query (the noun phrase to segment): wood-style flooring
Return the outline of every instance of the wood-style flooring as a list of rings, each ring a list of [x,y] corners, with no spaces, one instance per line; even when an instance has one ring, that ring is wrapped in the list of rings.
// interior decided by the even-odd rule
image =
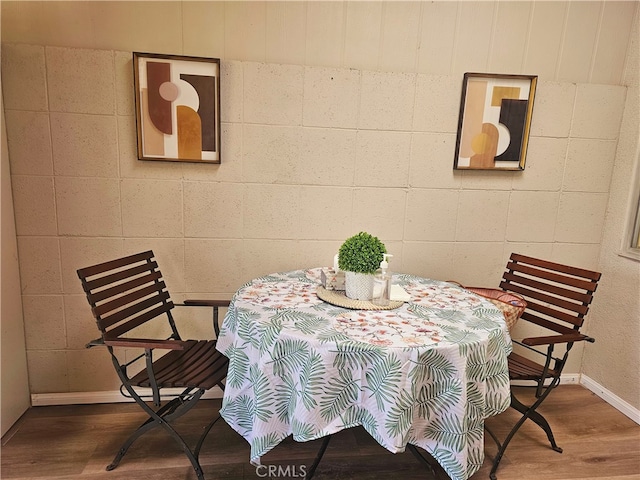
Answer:
[[[157,429],[140,438],[131,448],[118,467],[110,472],[104,471],[121,444],[145,417],[136,404],[115,404],[39,407],[31,408],[2,440],[0,477],[4,479],[95,480],[195,480],[196,476],[184,454],[167,434]],[[550,449],[544,432],[528,421],[520,430],[507,450],[498,472],[498,480],[559,480],[580,479],[623,480],[640,479],[640,426],[581,386],[563,385],[550,395],[540,409],[552,425],[558,443],[565,451],[561,454]],[[263,465],[281,465],[280,476],[268,476],[266,468],[259,472],[249,464],[249,445],[223,421],[219,421],[208,436],[200,457],[206,480],[232,480],[270,478],[302,478],[300,466],[310,467],[322,441],[298,443],[288,439],[262,458]],[[335,434],[313,478],[319,480],[434,479],[409,451],[394,455],[382,448],[360,427]],[[195,441],[199,431],[220,408],[220,400],[205,400],[178,422],[178,429],[189,440]],[[512,409],[486,422],[497,435],[503,436],[518,417]],[[487,480],[496,448],[491,439],[485,435],[486,458],[482,468],[470,480]]]

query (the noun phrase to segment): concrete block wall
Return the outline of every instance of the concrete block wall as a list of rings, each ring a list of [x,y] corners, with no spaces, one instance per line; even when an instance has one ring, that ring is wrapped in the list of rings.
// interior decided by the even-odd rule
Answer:
[[[174,300],[192,296],[228,297],[245,281],[270,272],[330,264],[343,239],[364,229],[380,237],[394,255],[391,270],[478,285],[496,285],[512,250],[597,269],[617,144],[627,93],[622,81],[626,58],[617,54],[621,39],[610,32],[629,30],[637,5],[622,1],[618,10],[602,3],[476,2],[395,3],[169,2],[157,4],[156,24],[167,24],[166,34],[153,45],[142,21],[126,39],[104,30],[135,8],[127,2],[83,7],[82,14],[104,16],[103,28],[91,35],[58,36],[59,46],[42,30],[25,35],[19,20],[7,32],[3,22],[16,6],[3,4],[2,84],[15,207],[31,393],[115,390],[118,382],[102,351],[83,349],[86,341],[97,336],[75,273],[76,268],[149,248],[155,251]],[[211,165],[137,160],[131,59],[133,50],[222,57],[222,165]],[[453,162],[463,71],[539,74],[526,168],[523,172],[453,171]],[[40,6],[54,18],[69,6]],[[193,332],[208,334],[208,317],[199,313],[203,324]],[[35,10],[30,22],[48,21]],[[579,372],[579,353],[569,370]],[[469,26],[478,26],[471,39]]]

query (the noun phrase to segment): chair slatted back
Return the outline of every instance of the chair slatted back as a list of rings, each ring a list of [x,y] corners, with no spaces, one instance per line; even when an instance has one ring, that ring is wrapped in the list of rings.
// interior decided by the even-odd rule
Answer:
[[[173,332],[177,335],[170,312],[174,305],[168,293],[152,251],[148,251],[81,269],[77,271],[93,313],[104,338],[114,339],[119,337],[150,320],[166,313]]]
[[[504,290],[522,295],[527,302],[527,308],[520,318],[563,334],[578,330],[582,325],[588,310],[601,275],[597,272],[574,267],[513,253],[510,258],[500,286]]]
[[[563,333],[577,330],[581,327],[599,281],[601,274],[596,272],[513,253],[507,265],[507,270],[504,274],[500,283],[500,288],[523,296],[527,302],[527,307],[520,318],[552,330]]]

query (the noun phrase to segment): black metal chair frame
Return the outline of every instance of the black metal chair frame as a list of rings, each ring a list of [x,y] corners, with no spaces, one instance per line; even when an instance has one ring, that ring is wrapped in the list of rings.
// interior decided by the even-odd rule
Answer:
[[[511,407],[523,414],[502,442],[497,437],[489,428],[484,426],[499,448],[493,463],[489,478],[496,480],[496,472],[507,447],[517,432],[527,419],[531,420],[545,432],[553,450],[562,453],[562,449],[557,445],[549,422],[536,410],[560,383],[562,371],[575,342],[584,341],[592,343],[596,340],[579,332],[600,279],[601,273],[538,259],[513,253],[500,284],[501,289],[518,294],[526,299],[527,307],[520,319],[549,330],[549,334],[545,336],[526,338],[521,341],[512,340],[514,343],[542,357],[541,364],[515,352],[508,358],[510,379],[534,382],[536,400],[530,406],[522,402],[511,392]],[[561,351],[556,354],[556,346]]]
[[[176,306],[208,307],[213,309],[213,327],[217,337],[219,330],[219,308],[229,306],[229,300],[185,300],[182,305],[171,302],[152,250],[133,255],[77,270],[77,272],[102,336],[88,343],[87,347],[106,346],[121,382],[120,390],[123,396],[133,399],[149,416],[130,436],[121,447],[112,462],[105,469],[109,471],[115,469],[132,444],[142,435],[155,428],[161,427],[176,441],[190,461],[199,480],[204,480],[204,474],[198,459],[203,443],[214,424],[221,418],[216,414],[200,436],[195,447],[191,449],[171,423],[192,409],[207,390],[217,385],[223,390],[229,359],[215,350],[215,340],[201,341],[181,339],[171,311]],[[132,338],[128,335],[133,329],[159,317],[166,317],[171,334],[167,339]],[[126,363],[121,363],[114,349],[119,347],[145,349],[143,353]],[[145,358],[145,368],[133,376],[128,373],[129,368],[141,358]],[[163,356],[154,360],[153,349],[169,351]],[[162,391],[166,388],[179,389],[179,393]],[[143,391],[150,389],[150,394],[138,391],[141,386]],[[152,400],[155,410],[145,400]],[[167,403],[162,404],[163,399],[168,399]]]

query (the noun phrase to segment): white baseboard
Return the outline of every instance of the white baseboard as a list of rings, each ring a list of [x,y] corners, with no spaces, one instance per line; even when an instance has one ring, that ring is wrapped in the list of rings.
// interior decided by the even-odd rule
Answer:
[[[580,384],[597,395],[610,405],[638,424],[640,424],[640,411],[616,395],[609,391],[587,376],[580,374],[561,374],[560,385]],[[531,382],[519,381],[513,381],[512,384],[516,386],[523,385],[531,385]]]
[[[562,385],[573,384],[579,384],[580,382],[581,375],[579,374],[561,374],[560,380],[560,384]]]
[[[580,374],[561,374],[560,383],[561,385],[578,384],[580,383]],[[523,380],[519,381],[515,380],[510,383],[515,386],[531,386],[533,382]],[[544,382],[547,383],[549,382]]]
[[[99,392],[83,392],[61,393],[31,394],[31,406],[71,405],[76,404],[89,404],[130,402],[134,400],[122,396],[119,391],[103,391]],[[616,395],[609,391],[587,376],[578,374],[567,374],[561,376],[561,384],[580,384],[597,395],[609,404],[638,424],[640,424],[640,411]],[[216,387],[204,393],[202,398],[207,399],[222,398],[223,394],[222,390]],[[518,385],[518,382],[513,382],[514,385]],[[173,393],[181,390],[175,389]]]
[[[31,399],[32,406],[44,406],[63,405],[86,404],[113,403],[119,403],[132,402],[133,400],[124,396],[118,391],[99,391],[97,392],[82,392],[60,393],[32,394]],[[568,374],[561,376],[561,384],[580,384],[580,374]],[[222,390],[217,387],[215,387],[205,393],[202,398],[208,399],[217,398],[222,398],[223,394]],[[168,392],[175,393],[182,391],[179,389],[169,389]],[[526,382],[522,384],[530,385],[532,382]],[[513,382],[514,385],[518,385],[518,382]]]
[[[597,395],[613,407],[628,417],[636,423],[640,425],[640,411],[636,408],[616,395],[606,389],[586,375],[581,375],[580,383],[585,387]]]
[[[73,405],[78,404],[120,403],[130,402],[134,401],[130,398],[125,397],[118,391],[101,391],[97,392],[82,392],[60,393],[31,394],[31,406]],[[222,398],[223,394],[222,389],[215,387],[204,393],[202,398],[207,399]],[[170,395],[180,393],[183,389],[167,389],[163,391]]]

